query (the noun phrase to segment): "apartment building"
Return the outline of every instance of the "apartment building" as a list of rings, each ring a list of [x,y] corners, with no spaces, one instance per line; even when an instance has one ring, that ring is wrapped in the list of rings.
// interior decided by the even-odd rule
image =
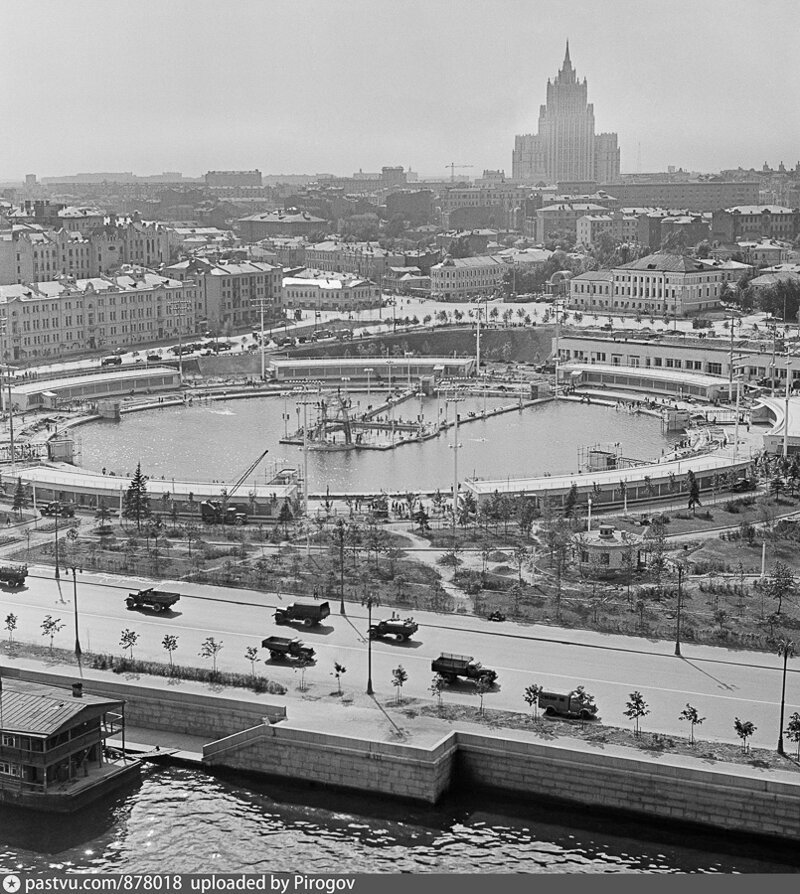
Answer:
[[[776,205],[760,205],[750,204],[731,207],[715,211],[712,217],[712,238],[721,242],[736,242],[748,240],[761,241],[765,239],[774,239],[792,241],[800,234],[800,210]]]
[[[305,263],[310,268],[331,272],[350,273],[376,281],[387,274],[389,267],[405,265],[405,256],[401,253],[391,252],[381,248],[377,242],[344,242],[337,240],[327,240],[306,247],[305,256]]]
[[[631,215],[625,215],[620,212],[615,212],[610,214],[591,214],[578,218],[576,225],[576,235],[578,244],[590,249],[594,247],[602,233],[609,233],[616,242],[636,242],[638,235],[638,218]]]
[[[253,261],[213,261],[203,258],[194,258],[165,267],[164,274],[183,282],[193,281],[197,284],[200,308],[198,317],[211,329],[241,329],[260,322],[262,305],[269,316],[281,304],[282,267],[268,263]]]
[[[48,230],[34,225],[14,226],[0,218],[0,284],[50,281],[61,275],[79,278],[88,278],[112,272],[124,264],[146,267],[156,267],[168,262],[170,254],[167,230],[159,224],[133,219],[119,220],[110,216],[103,228],[93,230],[87,235],[71,229]]]
[[[237,225],[243,241],[250,242],[273,236],[293,236],[308,235],[321,230],[325,231],[328,225],[328,221],[322,218],[313,216],[306,212],[298,212],[276,210],[251,215],[238,220]]]
[[[664,181],[635,183],[629,182],[622,183],[615,181],[601,182],[600,188],[610,192],[617,197],[623,206],[643,206],[685,209],[689,211],[715,211],[742,204],[750,204],[758,202],[759,192],[759,181],[713,181],[690,180],[691,181],[673,182]]]
[[[447,301],[456,301],[468,299],[473,296],[491,294],[502,285],[503,279],[511,267],[499,256],[480,256],[464,258],[447,258],[442,262],[431,267],[431,298]]]
[[[195,331],[199,301],[198,290],[195,282],[185,283],[144,270],[132,268],[117,275],[82,279],[66,276],[47,282],[0,285],[0,347],[4,356],[16,360],[65,355],[87,350],[126,348],[172,338]]]

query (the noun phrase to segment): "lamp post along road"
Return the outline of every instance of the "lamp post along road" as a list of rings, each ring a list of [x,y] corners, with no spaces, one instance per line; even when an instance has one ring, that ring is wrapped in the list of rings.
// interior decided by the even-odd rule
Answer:
[[[75,634],[75,654],[77,658],[81,657],[82,652],[79,639],[78,605],[77,585],[76,571],[81,569],[77,569],[74,566],[70,568],[73,579],[73,596],[74,612]]]
[[[366,693],[373,696],[374,692],[372,681],[372,666],[371,653],[372,639],[369,634],[369,630],[372,626],[371,620],[372,608],[380,605],[380,601],[378,597],[373,595],[365,595],[361,601],[362,605],[367,607],[368,611],[368,629],[367,633],[368,655],[368,676]]]
[[[184,299],[175,299],[167,303],[167,308],[173,311],[177,317],[178,323],[177,327],[178,331],[179,351],[179,381],[181,388],[183,385],[183,363],[182,340],[185,316],[190,308],[190,302]]]
[[[58,521],[60,513],[60,505],[56,509],[54,516],[55,520],[55,527],[54,536],[55,540],[54,547],[55,574],[54,575],[56,579],[60,579],[60,575],[58,551]]]
[[[674,655],[681,656],[680,628],[681,622],[682,596],[682,584],[683,566],[679,563],[677,566],[678,577],[677,598],[676,627],[676,637],[675,650]]]
[[[783,657],[782,690],[781,695],[779,733],[777,748],[778,754],[784,755],[783,731],[785,703],[785,697],[787,666],[788,658],[794,656],[795,647],[793,641],[784,639],[779,643],[778,654]]]

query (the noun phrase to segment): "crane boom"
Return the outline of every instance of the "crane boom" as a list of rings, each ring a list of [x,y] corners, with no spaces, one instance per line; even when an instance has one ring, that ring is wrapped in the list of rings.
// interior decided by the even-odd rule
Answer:
[[[263,451],[261,455],[253,462],[250,465],[244,473],[240,476],[227,493],[226,499],[230,499],[242,485],[247,478],[254,470],[263,459],[269,451],[268,449]]]

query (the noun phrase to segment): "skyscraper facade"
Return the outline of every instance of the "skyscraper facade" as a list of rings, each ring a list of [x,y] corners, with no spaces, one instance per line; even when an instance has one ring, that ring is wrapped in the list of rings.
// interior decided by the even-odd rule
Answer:
[[[559,181],[577,180],[610,183],[618,176],[620,168],[620,157],[616,133],[595,134],[594,105],[587,102],[587,78],[580,81],[572,65],[567,41],[565,57],[561,70],[552,82],[548,79],[546,105],[541,106],[537,134],[516,135],[512,160],[512,178],[519,182],[553,184]]]

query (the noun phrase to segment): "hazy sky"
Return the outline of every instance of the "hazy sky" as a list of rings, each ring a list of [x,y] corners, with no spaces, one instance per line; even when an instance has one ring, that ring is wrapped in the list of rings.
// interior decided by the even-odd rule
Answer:
[[[669,164],[702,171],[800,160],[800,2],[789,0],[574,0],[566,4],[533,0],[125,0],[0,0],[0,38],[4,75],[0,92],[0,180],[17,179],[29,172],[49,176],[91,171],[178,172],[197,177],[210,169],[260,169],[265,173],[351,173],[395,164],[444,178],[448,162],[473,165],[460,173],[478,177],[484,168],[502,168],[510,175],[514,134],[535,132],[547,81],[560,67],[567,37],[578,76],[587,77],[598,130],[618,131],[623,171],[664,170]]]

